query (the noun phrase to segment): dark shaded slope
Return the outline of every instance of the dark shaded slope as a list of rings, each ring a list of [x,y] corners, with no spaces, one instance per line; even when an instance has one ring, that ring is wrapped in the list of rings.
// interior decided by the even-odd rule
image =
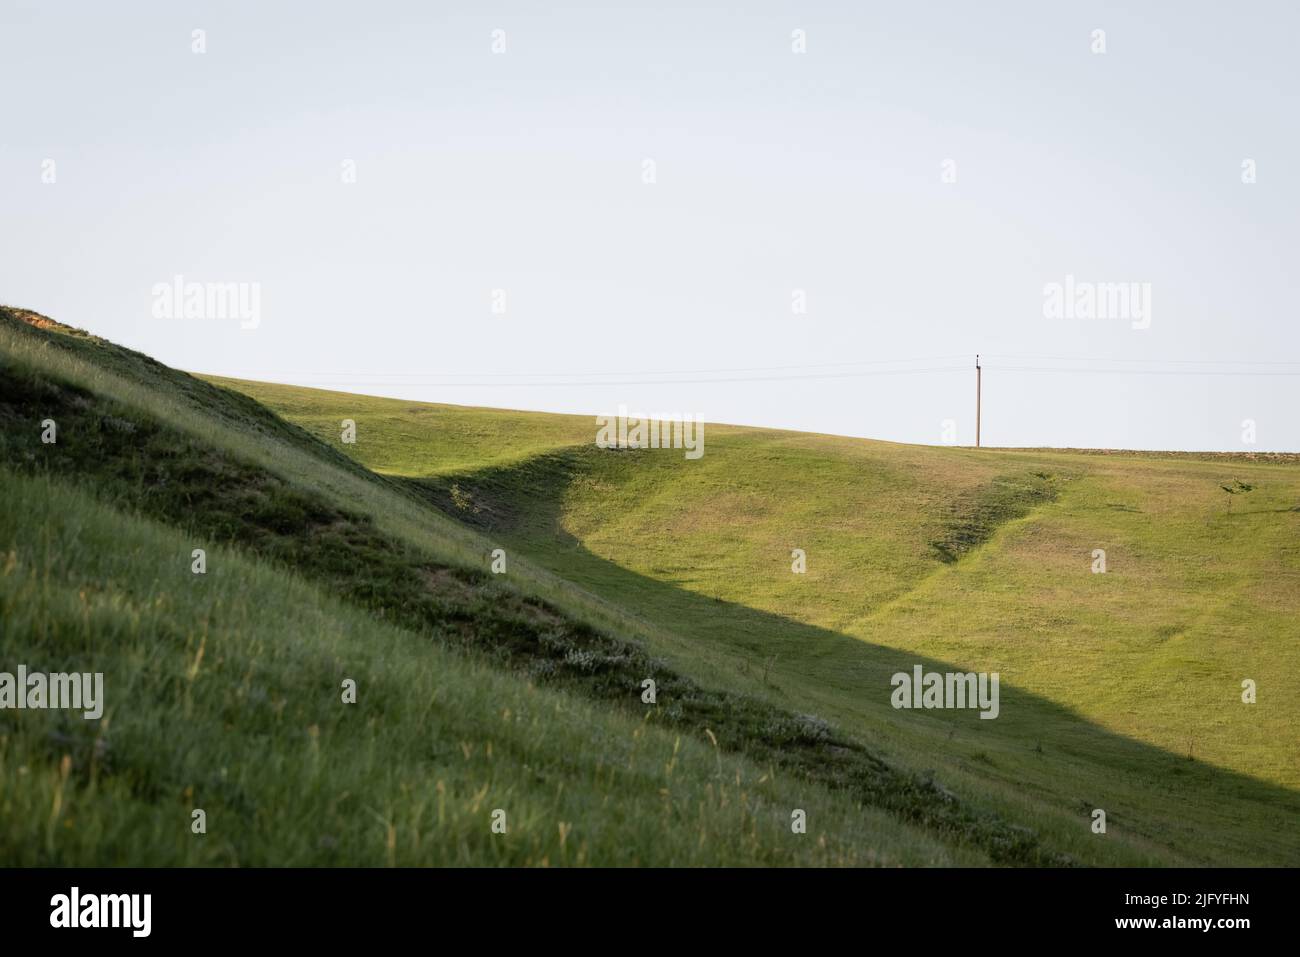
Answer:
[[[312,455],[334,467],[387,484],[387,479],[370,471],[337,449],[319,441],[304,429],[287,421],[255,400],[243,394],[208,382],[162,364],[144,354],[123,347],[79,329],[64,325],[30,310],[0,306],[0,325],[42,347],[59,350],[122,378],[148,388],[193,411],[215,419],[222,424],[269,437]]]

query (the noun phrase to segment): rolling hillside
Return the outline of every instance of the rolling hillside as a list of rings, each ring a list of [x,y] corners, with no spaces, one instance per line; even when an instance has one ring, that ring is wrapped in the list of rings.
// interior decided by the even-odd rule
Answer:
[[[357,420],[356,460],[415,489],[437,507],[645,621],[651,645],[689,673],[818,714],[915,769],[934,772],[954,791],[1056,836],[1077,855],[1100,841],[1084,825],[1094,807],[1108,811],[1108,840],[1162,859],[1188,863],[1297,862],[1300,813],[1300,466],[1294,456],[1240,456],[929,448],[775,431],[709,426],[706,456],[693,462],[672,451],[609,452],[594,448],[592,419],[430,405],[265,384],[227,382],[327,441],[337,441],[340,418]],[[969,712],[895,711],[889,703],[889,675],[920,662],[939,670],[999,671],[1005,704],[998,721],[977,721]],[[1255,490],[1232,501],[1219,486],[1236,480]],[[1249,677],[1260,690],[1257,704],[1243,704],[1241,682]],[[807,574],[791,572],[791,551],[806,551]],[[1107,572],[1093,574],[1093,550],[1106,551]]]
[[[54,711],[0,711],[0,849],[11,863],[406,864],[1294,864],[1299,862],[1300,468],[1294,461],[928,448],[710,425],[705,457],[595,449],[591,419],[440,406],[187,375],[27,311],[0,309],[0,666],[104,672],[109,707],[100,723]],[[1001,715],[989,722],[970,711],[897,711],[890,706],[890,675],[916,666],[1001,672]],[[1236,480],[1255,486],[1231,505],[1219,486]],[[1091,574],[1093,548],[1107,549],[1108,573]],[[1240,702],[1242,679],[1258,682],[1258,704]],[[1108,833],[1091,833],[1092,809],[1107,810]],[[207,574],[191,573],[192,549],[207,550]],[[340,443],[341,420],[356,421],[357,444]],[[192,809],[207,811],[208,833],[191,833]],[[807,552],[807,574],[791,573],[791,550]],[[489,571],[494,548],[509,556],[505,575]],[[339,700],[344,679],[357,681],[357,704]],[[807,812],[807,834],[791,832],[792,810]],[[58,442],[41,443],[44,420],[58,422]],[[498,808],[511,823],[503,835],[489,827]],[[656,702],[642,701],[644,679],[655,680]]]
[[[1066,856],[1011,822],[954,796],[806,715],[692,681],[610,626],[607,606],[517,558],[506,581],[487,574],[485,540],[248,399],[27,311],[0,311],[0,671],[103,672],[107,702],[100,722],[65,710],[0,710],[0,853],[10,864],[308,864],[891,865],[1067,863]],[[641,702],[646,677],[658,681],[658,707]],[[207,551],[205,574],[193,573],[193,548]],[[805,833],[790,828],[795,810],[807,817]],[[347,680],[356,682],[356,703],[343,701]],[[206,814],[206,832],[194,833],[197,810]],[[58,441],[40,440],[52,420]]]

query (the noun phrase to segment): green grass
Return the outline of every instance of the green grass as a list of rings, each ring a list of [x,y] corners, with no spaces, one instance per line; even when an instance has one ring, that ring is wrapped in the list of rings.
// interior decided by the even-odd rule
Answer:
[[[593,448],[594,422],[580,418],[450,408],[250,383],[230,383],[328,441],[344,414],[358,421],[357,461],[405,480],[438,507],[648,623],[649,645],[687,673],[816,713],[905,766],[934,770],[952,791],[1026,824],[1085,861],[1103,840],[1155,861],[1192,864],[1300,862],[1300,625],[1300,470],[1293,456],[1200,456],[926,448],[766,430],[710,427],[705,458],[691,463],[675,452],[609,452]],[[888,705],[889,675],[919,661],[937,668],[1001,672],[1003,717],[982,723],[969,713],[896,712]],[[534,421],[531,458],[501,456],[485,420]],[[1111,832],[1103,839],[1086,830],[1093,807],[1107,809]],[[1221,485],[1235,479],[1257,486],[1228,509]],[[1261,696],[1253,707],[1239,700],[1243,678],[1256,680]],[[1091,574],[1093,548],[1107,550],[1108,573]],[[790,552],[805,549],[809,571],[792,575]]]
[[[768,770],[660,726],[652,712],[639,719],[559,694],[380,622],[276,567],[218,548],[209,553],[209,573],[199,578],[188,571],[192,536],[117,512],[62,483],[5,476],[0,586],[5,632],[4,660],[50,670],[103,671],[108,707],[100,723],[59,711],[0,712],[0,856],[10,865],[132,864],[167,865],[924,864],[979,863],[981,854],[955,850],[874,810],[861,811],[827,790]],[[809,834],[792,835],[787,821],[796,806],[809,813]],[[207,812],[207,833],[190,832],[194,807]],[[357,681],[357,703],[342,703],[343,679]],[[506,810],[506,834],[491,832],[491,813]]]
[[[53,327],[39,334],[11,315],[0,315],[7,356],[0,382],[0,462],[4,462],[3,662],[104,672],[125,699],[99,726],[50,712],[2,712],[7,854],[13,861],[49,863],[729,863],[916,864],[1056,861],[1035,836],[954,799],[934,783],[893,767],[818,722],[744,696],[704,688],[653,659],[635,642],[593,626],[476,568],[445,563],[445,555],[476,547],[468,530],[437,551],[387,529],[355,504],[358,487],[380,504],[407,506],[435,529],[458,527],[243,398],[167,371],[152,390],[123,380],[143,358]],[[521,838],[508,843],[486,829],[491,795],[499,807],[518,807]],[[226,823],[222,840],[198,841],[186,829],[191,805]],[[336,701],[342,676],[371,688],[368,709]],[[212,549],[208,575],[190,574],[190,549]],[[59,443],[43,446],[37,437],[46,417],[58,421]],[[658,707],[641,704],[641,680],[658,681]],[[811,815],[807,835],[789,831],[795,807]],[[454,718],[429,709],[447,695]],[[639,740],[663,746],[634,760]]]
[[[202,381],[28,313],[0,311],[0,479],[3,483],[0,665],[49,661],[106,673],[127,698],[102,726],[38,712],[0,714],[0,806],[8,823],[0,843],[15,861],[74,863],[788,863],[1251,864],[1300,862],[1296,685],[1300,469],[1288,461],[927,448],[709,425],[705,458],[595,450],[589,418],[446,407],[229,380]],[[893,711],[888,676],[913,665],[1002,672],[1002,717],[981,722],[974,713]],[[522,809],[508,841],[486,827],[500,794]],[[198,838],[187,831],[191,805],[231,829]],[[1239,478],[1258,487],[1227,511],[1220,485]],[[40,446],[38,422],[49,414],[60,422],[60,445]],[[808,836],[789,833],[790,808],[812,808]],[[189,550],[209,547],[210,575],[189,575]],[[508,549],[509,574],[487,573],[491,548]],[[344,675],[364,689],[355,707],[338,702]],[[1260,704],[1239,703],[1241,677],[1259,681]],[[1090,574],[1093,547],[1107,548],[1110,573]],[[1107,809],[1109,833],[1090,833],[1091,808]],[[339,443],[341,419],[357,421],[357,445]],[[640,703],[643,678],[658,681],[658,705]],[[808,574],[791,574],[791,549],[807,550]]]

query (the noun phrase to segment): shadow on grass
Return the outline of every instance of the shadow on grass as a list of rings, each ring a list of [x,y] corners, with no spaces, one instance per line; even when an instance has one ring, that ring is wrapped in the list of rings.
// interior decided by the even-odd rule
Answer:
[[[1109,779],[1117,774],[1169,795],[1165,819],[1134,821],[1133,828],[1195,860],[1212,858],[1155,830],[1185,834],[1217,824],[1215,838],[1240,848],[1241,863],[1300,860],[1295,829],[1283,826],[1300,808],[1294,793],[1112,735],[1042,698],[1004,687],[999,720],[982,722],[973,713],[905,712],[887,711],[889,675],[917,664],[932,672],[957,669],[747,607],[713,600],[605,561],[559,530],[563,496],[582,463],[572,453],[539,457],[513,466],[435,482],[396,481],[373,475],[254,402],[99,341],[77,341],[78,350],[122,376],[134,377],[166,398],[188,402],[237,427],[260,431],[318,455],[323,466],[362,472],[379,484],[398,487],[464,521],[512,538],[537,561],[656,622],[672,622],[672,631],[750,663],[755,670],[774,654],[800,666],[769,665],[777,686],[758,696],[705,687],[626,637],[601,631],[478,570],[447,567],[378,529],[368,514],[343,508],[148,414],[63,381],[52,372],[17,363],[0,366],[0,465],[80,485],[112,507],[172,525],[273,562],[387,621],[579,694],[708,739],[763,766],[771,765],[889,811],[955,845],[976,846],[997,864],[1072,864],[1069,856],[1042,836],[960,799],[932,778],[886,761],[879,746],[805,713],[828,692],[857,696],[863,710],[925,739],[979,733],[984,746],[971,756],[972,763],[990,768],[1010,752],[988,753],[995,743],[1024,748],[1052,728],[1054,749],[1097,768],[1077,809],[1083,829],[1090,806],[1104,806]],[[640,703],[641,681],[648,676],[657,680],[661,699],[653,710]],[[59,420],[58,445],[44,445],[35,426],[48,416]],[[797,679],[805,684],[786,703],[772,700]]]
[[[1088,827],[1092,808],[1107,808],[1109,823],[1170,849],[1191,862],[1248,864],[1300,864],[1300,793],[1108,731],[1065,706],[1002,682],[1000,718],[987,722],[971,710],[894,710],[890,705],[891,675],[921,665],[925,671],[952,672],[963,668],[684,589],[676,584],[637,573],[594,554],[562,527],[563,502],[572,482],[588,472],[594,456],[617,454],[584,447],[551,452],[517,464],[453,476],[403,480],[420,496],[450,516],[490,534],[534,562],[678,636],[700,643],[705,656],[729,658],[739,673],[769,686],[767,696],[801,712],[828,706],[864,729],[880,723],[897,730],[916,748],[948,752],[964,771],[1014,787],[1078,815],[1081,829]],[[1114,794],[1119,789],[1146,792],[1160,812],[1119,810],[1126,802]],[[1078,792],[1069,805],[1060,805],[1063,773]],[[620,468],[637,467],[633,459],[622,457]],[[1044,747],[1058,760],[1047,762]]]

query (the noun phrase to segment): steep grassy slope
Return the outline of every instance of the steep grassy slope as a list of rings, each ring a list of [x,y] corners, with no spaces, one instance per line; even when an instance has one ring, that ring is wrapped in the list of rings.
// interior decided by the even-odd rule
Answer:
[[[656,726],[549,690],[443,649],[407,630],[384,625],[280,569],[214,548],[207,576],[191,579],[188,567],[193,536],[123,515],[60,483],[6,474],[0,523],[4,665],[104,672],[108,707],[102,723],[55,711],[0,712],[0,858],[8,864],[295,865],[474,864],[932,864],[982,861],[979,853],[955,851],[878,811],[862,810],[822,788],[794,780]],[[805,808],[813,827],[806,840],[789,833],[793,807]],[[340,686],[349,677],[359,685],[356,705],[342,704]],[[190,832],[195,807],[207,812],[205,835]],[[491,832],[491,812],[506,810],[506,834]]]
[[[30,314],[0,309],[0,614],[0,661],[6,669],[104,671],[110,708],[103,723],[85,722],[64,712],[0,710],[0,847],[9,861],[60,863],[1069,863],[1061,847],[879,755],[819,718],[682,673],[648,652],[644,633],[625,614],[515,557],[504,581],[483,571],[489,542],[425,504],[422,490],[374,474],[249,400]],[[514,823],[506,836],[491,834],[488,814],[500,807]],[[209,815],[208,835],[190,834],[190,811],[199,806]],[[808,834],[790,833],[790,811],[808,811]],[[208,573],[189,571],[194,547],[208,549]],[[358,681],[357,705],[339,699],[345,677]],[[655,707],[642,703],[642,680],[659,684]],[[1122,852],[1100,848],[1082,860],[1123,860]],[[39,441],[47,418],[58,423],[58,442]]]
[[[594,449],[591,419],[441,407],[252,383],[230,383],[336,446],[341,417],[358,421],[358,443],[345,449],[359,461],[401,480],[445,511],[648,623],[645,640],[680,669],[796,709],[815,712],[909,767],[935,770],[950,789],[1029,825],[1085,860],[1103,843],[1157,859],[1190,863],[1300,863],[1300,466],[1286,457],[1171,456],[921,448],[773,431],[709,427],[704,459],[686,462],[679,452],[611,452]],[[889,676],[916,663],[940,670],[999,671],[1003,682],[1002,715],[987,722],[968,712],[896,711],[889,706]],[[1219,486],[1235,479],[1256,486],[1231,506]],[[1087,829],[1092,808],[1106,809],[1110,827],[1104,838]],[[1241,681],[1250,678],[1260,688],[1257,705],[1241,702]],[[807,552],[807,574],[791,573],[791,550]],[[1107,573],[1092,574],[1094,548],[1106,550]]]

